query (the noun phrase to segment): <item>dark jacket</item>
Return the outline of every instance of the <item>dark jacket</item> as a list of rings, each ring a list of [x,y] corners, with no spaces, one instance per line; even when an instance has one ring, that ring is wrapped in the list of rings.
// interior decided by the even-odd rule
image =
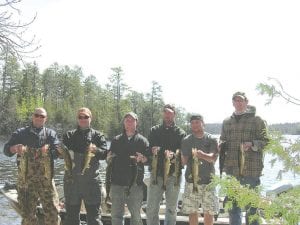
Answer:
[[[64,191],[66,203],[70,205],[81,205],[81,199],[84,199],[85,203],[89,205],[95,205],[100,204],[101,199],[101,195],[99,183],[99,167],[100,165],[99,160],[105,160],[107,153],[107,146],[105,138],[103,134],[98,131],[91,128],[85,129],[83,130],[79,128],[72,130],[63,135],[63,144],[70,150],[74,151],[74,167],[72,171],[72,175],[71,180],[68,174],[65,174],[64,181]],[[95,144],[97,148],[95,156],[91,159],[90,163],[90,167],[81,175],[84,164],[85,153],[90,143]]]
[[[105,160],[107,153],[107,144],[104,135],[98,131],[91,128],[85,129],[83,130],[78,128],[73,130],[72,130],[63,135],[63,143],[66,147],[74,152],[74,163],[75,165],[73,169],[73,174],[77,175],[81,174],[84,162],[84,155],[88,147],[91,143],[97,146],[97,149],[95,155],[91,160],[90,164],[90,168],[85,172],[84,176],[88,178],[88,177],[93,178],[99,175],[99,167],[100,165],[99,160]]]
[[[53,130],[45,127],[39,128],[35,128],[32,126],[28,126],[26,127],[20,128],[15,131],[12,135],[8,142],[5,144],[4,149],[4,154],[10,157],[11,157],[16,154],[10,152],[10,147],[17,144],[21,144],[28,147],[32,149],[38,149],[42,147],[46,144],[50,145],[49,146],[49,155],[51,159],[52,169],[52,173],[54,169],[54,164],[53,160],[57,158],[58,154],[57,150],[59,145],[59,141],[56,132]],[[18,158],[20,156],[17,156],[17,160]]]
[[[141,186],[144,176],[144,165],[138,162],[136,166],[135,163],[129,156],[136,156],[136,151],[146,156],[147,154],[149,144],[146,138],[137,132],[134,136],[129,139],[124,132],[113,139],[111,143],[110,150],[113,156],[112,173],[111,180],[112,178],[112,184],[116,185],[125,186],[130,186],[134,178],[136,171],[137,173],[136,183]]]
[[[181,142],[182,140],[186,135],[185,131],[179,127],[174,124],[173,126],[169,127],[168,127],[163,124],[159,125],[157,125],[151,128],[149,138],[149,149],[150,149],[154,146],[158,146],[162,149],[158,152],[158,176],[163,176],[163,164],[165,156],[164,153],[165,150],[170,150],[174,152],[175,153],[177,149],[181,149]],[[175,168],[174,164],[172,164],[170,170],[170,174],[174,173]],[[151,171],[151,167],[150,165],[150,169]],[[151,166],[151,161],[150,164]]]

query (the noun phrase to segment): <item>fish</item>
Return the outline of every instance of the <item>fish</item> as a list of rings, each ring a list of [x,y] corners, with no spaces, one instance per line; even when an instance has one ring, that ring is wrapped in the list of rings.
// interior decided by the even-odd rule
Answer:
[[[170,170],[171,163],[170,158],[165,155],[164,163],[164,167],[163,182],[163,189],[166,190],[166,185]]]
[[[180,178],[182,165],[181,162],[181,153],[180,149],[177,149],[175,155],[175,176],[176,180],[175,181],[175,186],[179,186],[180,184]]]
[[[156,185],[157,183],[157,173],[158,159],[158,155],[156,151],[156,154],[153,154],[151,165],[151,175],[153,179],[152,182],[153,185]]]
[[[131,187],[136,183],[138,174],[138,166],[136,161],[136,157],[134,156],[130,156],[130,162],[131,174],[132,174],[130,183],[126,191],[127,196],[129,196]]]
[[[106,169],[105,184],[106,195],[105,199],[105,203],[108,204],[110,201],[111,203],[110,195],[111,183],[112,167],[113,156],[109,156],[108,158],[107,156],[107,165]]]
[[[74,151],[73,151],[69,149],[63,144],[61,144],[62,154],[64,161],[64,165],[65,173],[66,173],[70,176],[72,176],[72,171],[75,165],[73,159],[74,161]]]
[[[48,151],[44,152],[43,150],[42,152],[42,148],[49,149],[49,145],[45,144],[47,145],[45,145],[40,149],[36,150],[39,152],[41,158],[41,162],[44,168],[44,174],[48,181],[49,180],[52,184],[52,174],[53,176],[52,168],[51,159]]]
[[[224,167],[225,160],[226,156],[226,152],[227,148],[226,142],[222,142],[220,143],[219,154],[219,166],[220,174],[220,178],[222,178],[222,174]]]
[[[198,157],[197,154],[197,150],[196,148],[192,148],[192,172],[193,188],[193,192],[196,193],[194,192],[198,193],[198,181],[200,180],[199,175],[199,166],[200,162]]]
[[[82,171],[81,175],[82,174],[83,176],[85,172],[89,167],[90,169],[90,163],[91,159],[96,155],[92,152],[91,152],[90,148],[92,144],[91,142],[88,148],[85,153],[84,161],[84,165]]]
[[[244,167],[245,163],[245,157],[244,144],[242,143],[240,144],[239,159],[239,175],[242,176],[243,176]]]
[[[21,147],[23,148],[23,152],[20,156],[19,161],[19,177],[23,180],[25,185],[27,184],[28,168],[29,160],[29,156],[28,147],[26,146]]]

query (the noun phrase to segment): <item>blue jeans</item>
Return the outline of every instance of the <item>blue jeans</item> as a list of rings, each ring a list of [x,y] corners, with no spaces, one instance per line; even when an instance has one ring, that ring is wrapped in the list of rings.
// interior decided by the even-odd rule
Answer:
[[[123,225],[124,223],[124,208],[126,203],[128,207],[128,209],[131,215],[130,222],[131,225],[143,225],[140,212],[142,204],[143,196],[143,186],[141,185],[134,185],[130,188],[129,195],[127,194],[128,186],[124,186],[112,185],[110,194],[111,198],[112,205],[111,212],[112,221],[112,225]]]
[[[242,215],[241,208],[240,208],[235,204],[237,203],[233,203],[233,207],[229,212],[230,225],[241,225],[242,223]],[[260,178],[258,177],[243,177],[238,179],[242,185],[250,185],[250,188],[254,188],[260,185]],[[246,224],[249,225],[249,216],[252,215],[256,214],[257,209],[252,207],[251,207],[246,210]],[[259,221],[254,221],[250,224],[253,225],[259,225]]]
[[[166,204],[166,209],[165,216],[164,225],[176,225],[177,208],[178,194],[179,196],[180,186],[176,186],[174,185],[176,180],[174,176],[169,176],[167,180],[166,191],[163,190],[163,178],[161,177],[157,177],[157,182],[159,182],[155,185],[152,184],[152,176],[150,180],[150,185],[148,188],[147,211],[146,209],[147,215],[147,225],[158,225],[160,224],[159,217],[160,201],[161,202],[163,195],[164,191],[165,192]]]

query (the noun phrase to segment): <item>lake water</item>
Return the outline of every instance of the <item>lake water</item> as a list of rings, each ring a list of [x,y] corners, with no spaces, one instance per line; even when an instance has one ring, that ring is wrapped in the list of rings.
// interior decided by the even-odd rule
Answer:
[[[3,153],[3,142],[0,141],[0,186],[4,185],[5,182],[9,182],[13,183],[16,182],[16,173],[17,173],[15,157],[6,157]],[[282,165],[279,161],[272,168],[269,162],[273,157],[269,155],[266,155],[264,161],[265,165],[261,179],[263,188],[263,192],[268,190],[275,184],[280,181],[276,179],[278,172],[282,169]],[[11,208],[7,200],[0,193],[0,204],[2,208],[0,211],[0,224],[11,225],[19,225],[21,222],[19,215]],[[55,163],[56,172],[55,170],[55,180],[56,184],[61,184],[63,176],[63,160],[57,160]],[[290,172],[284,174],[284,181],[291,184],[296,185],[300,185],[300,176],[295,176]],[[105,166],[101,166],[101,180],[105,179],[104,177]],[[289,138],[294,139],[299,138],[300,136],[289,136]],[[218,162],[215,163],[217,173],[218,171]]]

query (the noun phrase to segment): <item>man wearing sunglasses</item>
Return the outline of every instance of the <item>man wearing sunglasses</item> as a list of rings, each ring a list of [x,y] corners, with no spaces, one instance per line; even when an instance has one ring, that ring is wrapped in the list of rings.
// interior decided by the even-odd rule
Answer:
[[[80,108],[77,113],[77,128],[69,131],[63,135],[63,143],[67,148],[70,151],[74,152],[74,157],[73,161],[74,165],[71,174],[65,172],[64,181],[64,188],[66,212],[66,218],[63,225],[80,225],[80,210],[82,199],[84,202],[87,214],[87,225],[97,225],[101,224],[100,209],[101,196],[99,180],[99,167],[100,165],[99,160],[105,160],[107,153],[107,147],[104,135],[91,127],[92,115],[91,111],[87,108]]]
[[[58,155],[58,151],[59,141],[55,131],[45,127],[45,125],[47,118],[47,111],[43,108],[36,108],[32,116],[32,122],[30,126],[24,127],[16,130],[4,147],[4,154],[10,157],[17,154],[18,170],[18,180],[17,185],[18,197],[18,201],[21,211],[22,221],[22,225],[37,225],[38,223],[36,216],[36,208],[39,198],[44,210],[45,220],[44,225],[55,225],[59,224],[59,219],[57,207],[58,203],[58,198],[53,179],[53,161]]]

